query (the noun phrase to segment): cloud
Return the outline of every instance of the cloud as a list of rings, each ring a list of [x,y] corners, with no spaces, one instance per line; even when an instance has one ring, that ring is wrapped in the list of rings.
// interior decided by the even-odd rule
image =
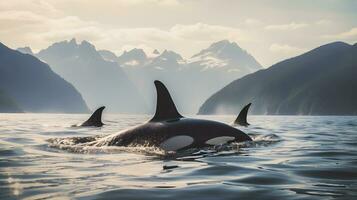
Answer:
[[[0,23],[7,26],[1,28],[0,32],[7,33],[14,31],[19,38],[25,38],[30,41],[36,41],[37,44],[50,43],[60,40],[76,37],[80,40],[83,39],[110,44],[114,43],[128,45],[140,45],[144,44],[148,45],[160,42],[163,43],[175,43],[190,40],[197,42],[212,42],[216,40],[226,39],[239,40],[247,40],[247,34],[243,34],[241,30],[231,27],[212,25],[203,23],[187,24],[177,24],[165,29],[154,27],[146,27],[124,28],[116,26],[109,26],[98,22],[92,21],[84,20],[77,16],[67,15],[58,10],[62,5],[66,6],[72,2],[68,0],[63,0],[59,2],[54,0],[29,0],[25,1],[19,0],[14,0],[10,1],[0,1]],[[100,4],[127,6],[151,5],[168,6],[173,6],[181,4],[178,0],[104,0]],[[96,7],[99,2],[91,1],[77,0],[77,4]]]
[[[200,41],[213,41],[217,40],[226,39],[237,40],[235,39],[244,40],[249,40],[249,39],[248,35],[243,33],[240,29],[231,27],[222,26],[205,24],[203,23],[195,23],[197,24],[185,25],[181,25],[179,24],[172,27],[169,32],[177,38],[193,40]]]
[[[123,3],[121,4],[132,5],[149,4],[155,4],[165,6],[172,6],[179,5],[179,1],[175,0],[120,0],[119,2]]]
[[[311,49],[317,44],[337,39],[348,42],[356,42],[357,38],[356,34],[355,14],[337,9],[344,3],[338,3],[337,7],[325,12],[322,6],[312,7],[307,3],[297,3],[296,5],[304,4],[309,9],[302,15],[298,10],[299,6],[289,6],[279,3],[274,3],[268,6],[248,1],[230,1],[224,10],[216,10],[223,2],[218,1],[158,0],[105,0],[99,1],[77,0],[2,0],[0,4],[0,37],[2,42],[11,47],[30,46],[36,51],[46,47],[54,42],[71,39],[75,37],[79,40],[87,40],[93,43],[97,48],[111,50],[117,53],[133,47],[141,47],[150,51],[154,48],[161,50],[166,48],[181,53],[187,57],[195,54],[202,49],[219,40],[227,39],[238,43],[242,48],[246,49],[264,65],[283,59],[297,52],[301,52],[301,48]],[[355,27],[348,30],[343,27]],[[267,11],[272,14],[266,16]],[[297,44],[300,48],[296,47],[292,44]]]
[[[123,6],[132,6],[147,5],[151,5],[168,6],[175,6],[180,4],[181,3],[177,0],[104,0],[104,3],[103,1],[99,2],[102,4],[103,3],[113,4],[112,5],[117,3]],[[83,0],[83,3],[87,2],[87,0]]]
[[[300,48],[292,46],[285,44],[279,44],[275,43],[271,45],[269,49],[271,52],[280,54],[291,55],[297,55],[307,50]]]
[[[321,37],[328,39],[348,39],[357,40],[357,27],[353,27],[353,28],[347,31],[335,34],[328,35],[324,35]]]
[[[121,8],[124,7],[128,8],[130,7],[151,6],[160,6],[164,7],[177,6],[181,4],[178,0],[105,0],[99,1],[77,0],[76,1],[70,0],[60,0],[62,1],[54,0],[46,0],[52,5],[62,5],[66,7],[75,4],[75,5],[79,5],[83,7],[83,5],[87,8],[100,8],[104,6],[104,7],[108,8],[108,6],[111,7]]]
[[[319,25],[330,25],[332,22],[329,20],[322,19],[322,20],[315,21],[317,22],[314,24]]]
[[[252,26],[263,24],[262,23],[260,20],[251,18],[247,18],[249,19],[245,19],[244,23],[247,25]]]
[[[133,28],[128,28],[108,27],[94,21],[87,21],[75,16],[50,17],[37,14],[31,11],[19,11],[6,11],[0,13],[0,22],[8,25],[6,29],[0,30],[0,36],[7,34],[10,32],[16,32],[16,37],[20,38],[24,38],[29,41],[36,41],[36,44],[43,48],[44,44],[48,45],[51,43],[76,37],[79,40],[87,40],[100,45],[101,48],[108,48],[112,49],[116,45],[116,51],[121,50],[123,45],[130,46],[145,45],[147,50],[156,47],[166,44],[168,49],[170,46],[179,46],[185,43],[209,43],[224,39],[228,39],[236,41],[249,41],[250,39],[247,34],[237,28],[224,26],[212,25],[203,23],[187,24],[177,24],[167,29],[162,29],[153,27]],[[39,49],[35,47],[33,49]]]
[[[57,16],[61,14],[61,12],[55,8],[52,4],[49,3],[49,1],[43,0],[12,0],[10,1],[0,1],[0,10],[1,12],[8,11],[12,11],[17,12],[21,11],[30,12],[41,15],[50,16]]]
[[[0,32],[10,32],[19,30],[19,29],[27,27],[28,28],[32,28],[37,25],[43,23],[46,19],[42,16],[29,11],[4,11],[0,12],[0,21],[1,27]]]
[[[309,25],[305,23],[297,23],[293,22],[288,24],[272,25],[269,25],[265,27],[266,30],[270,30],[275,31],[275,30],[286,31],[295,30],[307,27]]]
[[[109,45],[114,43],[118,44],[118,48],[123,45],[124,49],[128,49],[128,47],[136,47],[140,46],[145,47],[146,52],[151,51],[155,48],[161,49],[172,48],[176,50],[184,51],[182,48],[188,44],[206,46],[213,42],[224,39],[228,39],[236,41],[251,41],[247,34],[236,28],[230,27],[213,25],[201,23],[197,23],[195,24],[185,24],[187,25],[179,24],[175,25],[168,29],[150,28],[137,28],[125,29],[119,28],[117,29],[99,30],[106,33],[98,42]],[[117,50],[116,53],[120,53]]]

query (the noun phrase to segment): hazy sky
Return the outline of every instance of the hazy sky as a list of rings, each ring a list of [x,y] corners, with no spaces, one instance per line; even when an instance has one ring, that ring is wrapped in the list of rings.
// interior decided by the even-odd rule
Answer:
[[[267,67],[276,62],[329,42],[338,40],[353,44],[357,42],[357,1],[353,0],[102,0],[98,1],[90,0],[0,0],[0,41],[13,48],[28,46],[37,51],[57,41],[69,39],[76,37],[79,41],[84,39],[90,41],[99,49],[106,49],[111,50],[119,54],[125,49],[140,47],[150,51],[155,48],[160,50],[167,49],[173,50],[188,58],[215,41],[226,39],[237,42],[240,46],[248,51],[262,64]]]

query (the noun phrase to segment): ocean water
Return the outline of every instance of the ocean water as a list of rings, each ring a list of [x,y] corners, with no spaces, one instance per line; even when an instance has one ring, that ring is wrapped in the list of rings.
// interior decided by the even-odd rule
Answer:
[[[254,138],[252,143],[226,145],[208,149],[194,150],[177,154],[167,154],[159,149],[140,147],[109,147],[95,148],[53,144],[48,139],[81,136],[107,135],[144,122],[151,117],[144,115],[104,115],[104,121],[107,125],[101,128],[70,128],[71,125],[84,121],[88,115],[27,114],[0,114],[0,199],[161,199],[307,199],[357,199],[357,117],[321,117],[283,116],[248,116],[252,126],[241,129]],[[194,116],[231,123],[236,116]]]

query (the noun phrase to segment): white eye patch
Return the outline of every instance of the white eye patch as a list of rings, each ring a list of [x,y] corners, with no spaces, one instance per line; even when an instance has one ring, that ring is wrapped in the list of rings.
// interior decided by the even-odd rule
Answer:
[[[160,147],[166,151],[175,151],[184,147],[186,147],[192,144],[194,140],[192,137],[185,135],[179,135],[170,138],[161,143]]]
[[[234,137],[224,136],[220,136],[222,137],[217,137],[210,139],[206,141],[206,144],[213,145],[217,145],[226,143],[235,139]]]

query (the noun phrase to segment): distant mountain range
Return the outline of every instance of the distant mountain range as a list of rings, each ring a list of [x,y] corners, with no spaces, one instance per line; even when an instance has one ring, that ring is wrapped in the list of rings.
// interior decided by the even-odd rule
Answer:
[[[51,70],[49,66],[30,54],[24,54],[18,51],[10,49],[0,42],[0,86],[1,90],[0,97],[0,104],[2,107],[1,111],[8,112],[17,112],[21,111],[30,112],[58,112],[73,113],[88,112],[88,109],[82,97],[74,87]]]
[[[161,53],[157,50],[148,55],[141,49],[133,49],[129,51],[125,51],[122,55],[118,56],[109,51],[98,51],[105,60],[117,62],[123,68],[130,78],[137,86],[150,106],[151,112],[153,112],[155,104],[155,97],[153,81],[157,79],[163,81],[170,89],[180,111],[184,113],[196,113],[199,107],[211,94],[220,89],[225,85],[238,78],[262,68],[262,66],[248,53],[239,47],[236,43],[226,40],[222,40],[213,44],[200,52],[189,59],[185,59],[177,53],[169,50],[165,50]]]
[[[351,45],[340,42],[335,42],[320,47],[296,57],[282,61],[268,68],[248,75],[234,81],[208,98],[204,104],[199,108],[199,114],[237,114],[245,104],[252,102],[251,113],[256,114],[300,115],[357,115],[357,44]]]
[[[82,41],[79,45],[74,38],[73,40],[59,42],[52,45],[46,49],[40,51],[36,56],[50,65],[53,71],[54,71],[76,87],[80,92],[92,110],[103,105],[107,106],[109,112],[130,113],[140,113],[147,112],[145,101],[137,89],[121,67],[120,67],[116,61],[109,61],[102,58],[102,57],[93,45],[86,41]],[[101,53],[105,53],[103,50]]]

